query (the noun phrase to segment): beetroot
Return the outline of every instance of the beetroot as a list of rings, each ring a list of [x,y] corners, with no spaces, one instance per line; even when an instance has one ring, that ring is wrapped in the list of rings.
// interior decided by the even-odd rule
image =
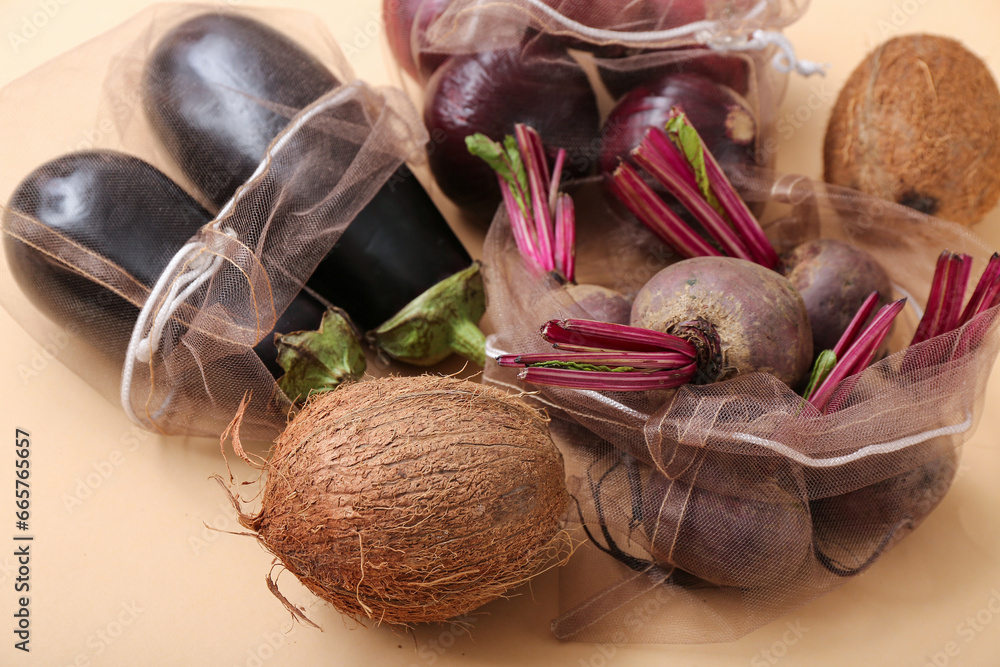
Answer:
[[[658,272],[641,288],[633,303],[631,324],[688,338],[699,350],[699,380],[703,383],[714,382],[736,374],[759,371],[770,373],[793,388],[800,385],[808,372],[812,357],[812,334],[802,298],[787,279],[750,261],[724,257],[697,257],[676,263]]]
[[[720,164],[754,164],[758,130],[756,119],[748,102],[732,90],[698,74],[674,74],[632,91],[621,99],[612,110],[602,129],[603,148],[600,159],[601,173],[612,174],[620,159],[627,159],[630,151],[640,144],[649,126],[663,128],[671,116],[674,106],[683,111],[704,141],[707,148]]]
[[[572,297],[576,304],[586,311],[592,319],[612,323],[627,324],[631,316],[632,301],[621,292],[596,284],[574,284],[567,285],[567,291]]]
[[[650,52],[636,56],[628,61],[619,61],[608,59],[599,62],[597,67],[600,78],[613,98],[617,100],[636,88],[649,87],[665,77],[686,73],[691,73],[706,77],[715,83],[725,86],[744,96],[749,94],[752,68],[747,56],[717,53],[705,47],[691,47],[669,59],[660,52]]]
[[[754,498],[725,495],[672,480],[655,471],[651,476],[644,493],[644,506],[658,508],[658,514],[645,516],[645,530],[649,538],[651,555],[656,562],[676,566],[713,584],[744,588],[765,586],[784,579],[807,560],[811,552],[812,528],[808,505],[802,500],[777,487],[766,489],[754,487]]]
[[[501,200],[499,185],[491,167],[467,151],[465,138],[478,132],[492,138],[513,134],[515,124],[522,123],[536,129],[547,147],[564,147],[567,151],[566,176],[579,176],[589,172],[592,162],[589,152],[598,139],[599,120],[596,100],[583,71],[569,59],[564,51],[551,49],[526,51],[507,49],[453,57],[438,70],[428,84],[424,113],[425,123],[430,133],[429,164],[441,190],[457,205],[483,222],[491,220]],[[553,160],[555,149],[547,153]]]
[[[813,337],[814,354],[834,348],[860,306],[873,291],[878,291],[882,305],[889,302],[892,289],[892,284],[885,270],[872,255],[848,243],[832,239],[817,239],[802,244],[781,255],[778,269],[802,295],[809,316]]]
[[[386,29],[389,47],[395,60],[414,80],[426,80],[447,59],[447,55],[442,53],[431,53],[427,51],[425,34],[430,25],[446,10],[450,0],[383,0],[382,16]]]
[[[809,504],[813,515],[817,544],[817,555],[821,563],[836,574],[847,576],[857,574],[865,569],[887,548],[917,527],[944,498],[958,470],[959,454],[957,449],[950,449],[938,457],[904,472],[861,488],[839,495],[815,499]]]

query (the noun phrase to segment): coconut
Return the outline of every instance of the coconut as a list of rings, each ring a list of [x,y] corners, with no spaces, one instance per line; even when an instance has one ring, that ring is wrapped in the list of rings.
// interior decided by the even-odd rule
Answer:
[[[564,556],[568,541],[560,525],[568,502],[562,456],[550,438],[545,417],[522,401],[498,389],[465,380],[425,375],[414,377],[391,377],[349,384],[313,397],[280,434],[264,467],[267,474],[259,511],[246,513],[230,490],[242,525],[313,593],[347,615],[393,625],[445,620],[470,611],[503,594]],[[280,594],[270,577],[268,586],[298,618],[309,621]],[[232,440],[237,453],[242,453],[237,434]]]
[[[933,35],[918,34],[901,36],[885,42],[860,63],[841,90],[833,108],[824,143],[824,176],[826,181],[894,201],[938,217],[968,225],[979,221],[1000,199],[1000,92],[992,74],[983,61],[955,40]]]

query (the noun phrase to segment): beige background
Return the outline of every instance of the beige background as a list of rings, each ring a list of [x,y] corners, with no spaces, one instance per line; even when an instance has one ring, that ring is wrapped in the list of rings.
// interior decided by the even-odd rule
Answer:
[[[409,634],[359,627],[313,599],[286,574],[279,582],[293,600],[305,606],[324,631],[289,626],[289,615],[264,587],[271,558],[248,539],[207,530],[206,525],[235,530],[232,510],[209,475],[224,470],[217,443],[205,440],[156,437],[135,431],[118,407],[108,404],[27,336],[4,312],[0,316],[0,567],[0,664],[73,665],[430,665],[481,664],[710,666],[715,665],[1000,665],[1000,564],[1000,380],[995,372],[982,425],[966,448],[960,476],[946,500],[918,531],[857,580],[739,641],[728,645],[681,647],[559,644],[547,628],[557,609],[555,572],[542,576],[512,599],[490,604],[466,637],[443,627],[420,628]],[[798,125],[780,148],[778,169],[820,176],[820,141],[835,93],[863,54],[891,33],[929,31],[959,37],[1000,73],[1000,4],[993,0],[816,0],[803,19],[787,30],[802,57],[833,64],[827,79],[793,77],[780,114]],[[6,83],[69,48],[108,29],[149,3],[139,0],[2,0],[0,7],[0,83]],[[32,433],[32,653],[14,651],[13,435],[18,426]],[[390,81],[382,42],[368,42],[364,32],[379,31],[379,0],[271,0],[265,4],[312,9],[341,42],[357,47],[352,62],[361,76],[373,81]],[[975,229],[1000,248],[1000,214],[996,210]],[[480,239],[455,220],[475,251]],[[21,371],[33,365],[40,372],[23,380]],[[14,48],[11,34],[32,35]],[[52,16],[38,19],[43,4]]]

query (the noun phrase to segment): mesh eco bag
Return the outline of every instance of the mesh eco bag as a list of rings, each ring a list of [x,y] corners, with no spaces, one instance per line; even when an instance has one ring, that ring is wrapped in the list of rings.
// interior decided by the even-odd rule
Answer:
[[[23,192],[20,206],[3,208],[4,261],[0,269],[0,297],[5,308],[39,343],[56,346],[58,358],[145,428],[169,434],[218,435],[230,421],[245,393],[253,396],[244,425],[246,436],[270,440],[284,426],[291,404],[253,349],[297,296],[304,283],[353,218],[406,159],[420,155],[426,136],[407,98],[392,89],[375,89],[355,79],[338,47],[311,15],[289,10],[226,10],[226,14],[251,17],[290,37],[323,64],[342,83],[303,109],[282,108],[263,98],[258,103],[288,119],[287,127],[274,139],[256,172],[221,209],[201,200],[207,211],[203,225],[195,225],[167,205],[130,213],[129,188],[150,186],[145,168],[132,170],[113,184],[107,208],[128,223],[155,225],[144,250],[150,264],[166,268],[157,274],[140,278],[141,267],[126,267],[99,246],[101,239],[70,238],[25,213],[41,203],[31,189]],[[198,198],[199,189],[189,182],[151,128],[140,91],[143,68],[152,49],[169,29],[192,17],[224,11],[213,5],[167,5],[152,7],[113,30],[52,61],[6,87],[0,94],[4,157],[0,164],[0,195],[6,203],[23,179],[45,162],[78,151],[113,151],[142,159]],[[39,259],[29,271],[18,260],[26,254]],[[96,298],[80,306],[82,289]],[[294,87],[296,72],[287,72],[288,83]]]
[[[920,523],[944,496],[956,472],[961,445],[973,432],[981,415],[985,385],[1000,343],[995,307],[957,330],[909,347],[939,254],[944,248],[974,256],[973,277],[980,274],[991,251],[966,229],[856,192],[790,176],[780,178],[761,172],[735,180],[748,202],[768,202],[762,223],[779,252],[814,237],[844,238],[873,254],[889,272],[896,295],[910,298],[889,339],[890,354],[838,387],[824,415],[774,377],[763,373],[744,374],[722,382],[667,391],[615,393],[526,386],[517,379],[515,370],[488,363],[483,381],[526,391],[553,416],[552,432],[564,454],[573,503],[568,520],[586,528],[587,544],[561,572],[561,614],[552,627],[561,639],[621,643],[703,643],[735,640],[857,575]],[[550,350],[537,332],[548,319],[591,316],[557,280],[528,270],[518,255],[502,208],[492,225],[484,249],[490,320],[495,331],[488,339],[488,357]],[[606,204],[598,185],[574,191],[578,212],[577,280],[633,294],[657,270],[676,259],[643,226]]]
[[[697,77],[682,84],[700,89],[699,95],[720,95],[715,86],[725,87],[746,108],[757,131],[755,144],[749,147],[747,163],[772,167],[776,145],[774,130],[778,105],[784,93],[789,71],[811,74],[822,68],[798,58],[781,29],[801,16],[808,3],[777,0],[648,0],[626,3],[593,3],[570,0],[423,0],[414,4],[390,0],[383,4],[389,37],[398,65],[412,74],[398,79],[422,108],[431,139],[428,149],[431,169],[442,192],[474,217],[488,223],[500,199],[489,168],[465,152],[464,135],[479,131],[496,140],[511,132],[515,122],[527,123],[539,132],[545,145],[567,149],[566,179],[591,175],[604,147],[627,130],[610,111],[627,93],[641,88],[660,96],[670,76]],[[693,107],[686,110],[695,126],[700,126],[707,111]]]

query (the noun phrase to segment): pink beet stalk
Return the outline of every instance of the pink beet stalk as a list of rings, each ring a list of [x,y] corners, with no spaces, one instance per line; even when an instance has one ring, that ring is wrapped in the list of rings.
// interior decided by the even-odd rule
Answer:
[[[1000,300],[1000,253],[994,253],[989,260],[986,268],[980,278],[969,301],[960,318],[960,324],[966,323],[982,312],[997,305]]]
[[[847,340],[847,331],[838,343],[837,348],[844,348],[844,353],[836,357],[836,364],[823,381],[805,398],[825,413],[829,401],[838,385],[845,379],[859,373],[869,366],[879,348],[888,334],[895,318],[905,305],[905,299],[900,299],[881,308],[865,329],[859,334],[851,333],[853,340]],[[860,311],[855,320],[861,319]]]
[[[770,269],[777,268],[778,256],[762,229],[684,114],[675,107],[665,130],[650,127],[639,146],[631,152],[635,162],[678,200],[696,219],[720,248],[721,252],[692,231],[627,164],[622,163],[611,178],[610,190],[643,223],[685,257],[712,256],[722,255],[752,261]]]
[[[863,328],[870,318],[878,303],[880,296],[877,292],[872,292],[866,299],[842,335],[833,351],[836,358],[839,359],[843,357],[848,347],[858,339]]]
[[[518,377],[532,384],[609,391],[642,391],[651,389],[676,387],[691,381],[697,373],[695,346],[680,337],[642,328],[588,320],[568,319],[548,321],[541,329],[541,335],[559,351],[547,353],[501,355],[497,359],[499,366],[523,368]]]
[[[911,344],[916,344],[956,328],[960,324],[961,312],[961,304],[966,289],[971,267],[971,257],[943,251],[937,261],[927,305]]]
[[[647,227],[684,257],[721,256],[720,252],[694,232],[677,214],[673,212],[631,166],[623,162],[616,169],[609,184],[612,193]]]
[[[559,149],[551,175],[541,138],[534,129],[518,123],[513,136],[508,136],[502,144],[494,141],[482,134],[475,134],[465,138],[469,151],[486,161],[496,171],[514,239],[520,253],[528,264],[543,272],[558,271],[568,283],[574,281],[574,259],[575,227],[574,210],[571,199],[559,190],[560,182],[566,158],[566,150]]]
[[[575,208],[572,198],[565,194],[560,194],[555,201],[555,267],[568,281],[573,282],[575,275]]]
[[[650,128],[644,140],[632,153],[637,163],[678,199],[681,204],[696,217],[728,256],[753,261],[747,247],[728,224],[708,202],[704,199],[696,188],[691,186],[660,149],[647,140],[650,135],[665,134],[656,128]],[[670,144],[670,148],[676,156],[681,157],[677,149]]]
[[[741,237],[746,241],[758,264],[773,269],[777,266],[779,259],[777,254],[760,225],[728,179],[720,166],[708,150],[704,150],[705,161],[709,179],[714,193],[734,225],[740,232]]]

